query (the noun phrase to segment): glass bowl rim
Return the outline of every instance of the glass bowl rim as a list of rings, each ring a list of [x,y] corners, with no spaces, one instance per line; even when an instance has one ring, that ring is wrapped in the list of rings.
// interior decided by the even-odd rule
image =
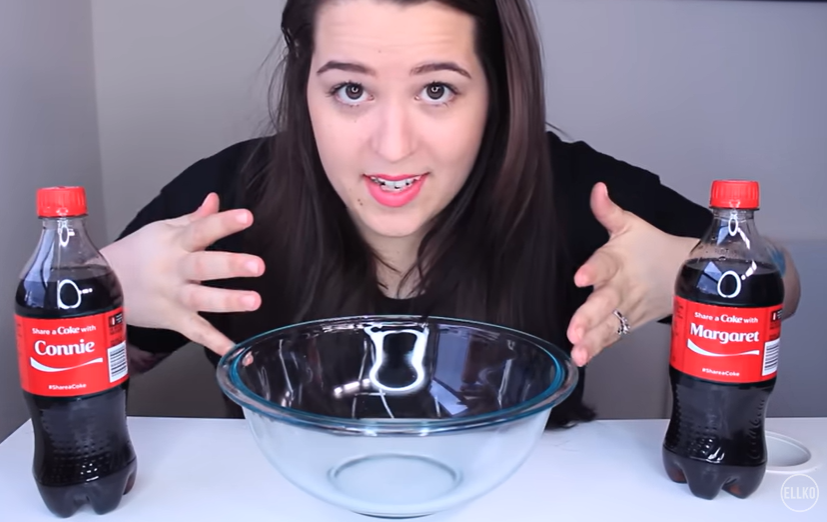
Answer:
[[[296,427],[345,434],[354,434],[378,436],[399,435],[421,435],[425,433],[442,433],[489,427],[516,421],[555,407],[571,395],[579,380],[579,372],[568,353],[549,341],[523,331],[482,321],[430,315],[388,314],[364,314],[318,319],[290,324],[268,330],[237,343],[221,357],[216,367],[216,378],[221,391],[231,400],[240,406],[269,419],[283,422]],[[528,400],[504,409],[464,417],[439,419],[388,419],[382,418],[356,419],[323,415],[283,406],[267,400],[255,393],[241,380],[238,368],[245,355],[259,342],[284,332],[340,324],[356,324],[370,322],[426,323],[482,329],[492,333],[504,334],[531,344],[552,361],[556,374],[552,382],[545,390]]]

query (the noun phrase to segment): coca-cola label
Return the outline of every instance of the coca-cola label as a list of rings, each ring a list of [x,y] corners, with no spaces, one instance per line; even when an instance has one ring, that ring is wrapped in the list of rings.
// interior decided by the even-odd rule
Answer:
[[[126,328],[121,307],[105,313],[73,318],[47,319],[26,317],[15,315],[18,358],[21,384],[23,390],[36,395],[58,397],[80,396],[101,392],[119,385],[128,378],[128,368],[126,348]]]
[[[780,351],[781,306],[763,307],[726,307],[694,302],[680,297],[675,297],[674,302],[670,363],[676,370],[701,379],[725,383],[750,383],[768,380],[776,376]]]

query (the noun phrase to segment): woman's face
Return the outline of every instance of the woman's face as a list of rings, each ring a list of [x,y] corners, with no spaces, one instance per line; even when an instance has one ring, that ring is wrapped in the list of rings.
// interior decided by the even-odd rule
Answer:
[[[488,92],[483,68],[475,53],[474,22],[470,16],[434,1],[408,6],[382,0],[346,0],[326,2],[317,15],[313,54],[307,92],[309,109],[320,158],[329,180],[368,239],[397,238],[420,235],[429,221],[453,199],[465,182],[474,163],[485,126]]]

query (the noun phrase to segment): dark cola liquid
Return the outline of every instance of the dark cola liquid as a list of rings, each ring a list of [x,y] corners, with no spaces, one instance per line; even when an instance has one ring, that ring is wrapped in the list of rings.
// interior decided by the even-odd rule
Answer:
[[[782,278],[774,267],[758,263],[752,271],[752,261],[734,260],[696,260],[686,264],[679,275],[676,287],[676,294],[687,299],[720,306],[763,307],[783,303],[784,291]],[[734,298],[725,299],[718,295],[717,286],[721,274],[730,271],[740,274],[750,274],[742,283],[740,293]],[[721,285],[721,290],[728,295],[736,289],[733,277],[727,277]]]
[[[97,394],[72,397],[45,397],[23,392],[33,422],[35,447],[33,463],[33,473],[42,498],[50,511],[59,517],[69,517],[85,504],[89,504],[96,513],[103,514],[114,510],[119,504],[122,496],[131,490],[135,480],[137,460],[126,425],[126,409],[127,381],[119,386]],[[60,276],[74,280],[79,288],[87,290],[79,307],[71,311],[58,309],[56,277],[31,273],[18,284],[15,301],[16,313],[22,316],[38,318],[69,318],[106,312],[122,305],[123,299],[119,285],[111,272],[103,267],[85,267],[78,269],[61,269]],[[62,301],[73,304],[77,297],[73,287],[64,284]]]
[[[683,373],[670,366],[669,373],[673,402],[672,413],[663,444],[663,462],[669,477],[676,482],[687,483],[693,495],[706,499],[713,499],[722,489],[739,498],[746,498],[757,490],[764,477],[767,458],[764,429],[767,402],[776,382],[775,378],[764,382],[744,384],[730,384],[705,381]],[[720,306],[763,307],[783,303],[784,292],[782,278],[775,269],[766,265],[760,265],[743,281],[740,294],[734,299],[722,299],[717,292],[719,274],[732,270],[739,274],[747,274],[752,262],[733,260],[699,260],[689,263],[682,269],[676,287],[676,295],[687,299]],[[729,276],[722,284],[723,293],[730,293],[735,289],[727,287],[735,281]]]

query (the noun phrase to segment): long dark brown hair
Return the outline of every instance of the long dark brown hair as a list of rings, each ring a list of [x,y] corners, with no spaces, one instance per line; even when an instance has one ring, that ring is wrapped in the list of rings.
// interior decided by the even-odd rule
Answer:
[[[533,15],[526,0],[437,0],[473,17],[476,22],[476,47],[489,84],[490,102],[480,152],[466,185],[432,223],[419,248],[417,266],[421,295],[410,303],[409,313],[446,315],[486,321],[518,328],[564,346],[567,311],[561,309],[563,286],[557,281],[572,274],[563,256],[546,131],[541,54]],[[261,330],[309,319],[378,312],[383,301],[376,272],[378,258],[359,234],[344,205],[325,176],[313,136],[306,92],[313,48],[314,19],[324,0],[288,0],[281,19],[285,45],[282,67],[272,88],[274,137],[269,141],[269,166],[248,176],[246,193],[256,221],[247,237],[249,250],[265,259],[267,294],[254,329]],[[391,0],[401,4],[417,4],[424,0]]]

